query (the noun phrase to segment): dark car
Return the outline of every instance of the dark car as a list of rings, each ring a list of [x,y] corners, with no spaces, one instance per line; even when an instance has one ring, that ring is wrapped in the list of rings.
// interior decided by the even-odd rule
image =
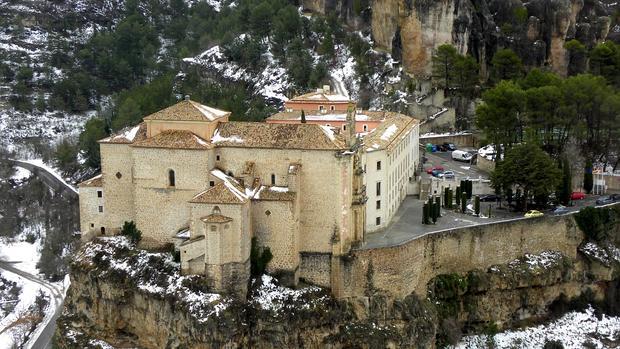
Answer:
[[[480,201],[483,202],[495,202],[499,200],[499,196],[498,196],[494,194],[488,194],[484,195],[481,195],[480,197]]]
[[[596,205],[601,205],[610,204],[615,202],[614,197],[610,196],[605,196],[598,198],[596,201]]]
[[[455,145],[452,143],[445,143],[441,146],[447,150],[445,151],[453,151],[457,149]]]
[[[434,177],[440,177],[441,174],[443,174],[443,170],[441,170],[436,168],[432,170],[431,175]]]

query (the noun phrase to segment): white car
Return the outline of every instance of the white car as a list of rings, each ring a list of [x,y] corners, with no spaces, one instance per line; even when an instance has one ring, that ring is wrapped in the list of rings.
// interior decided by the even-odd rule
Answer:
[[[473,155],[468,152],[460,150],[456,150],[452,152],[451,156],[453,160],[468,161],[470,161],[473,157]]]
[[[439,174],[438,177],[441,178],[449,179],[453,179],[455,178],[455,174],[454,171],[449,170]]]

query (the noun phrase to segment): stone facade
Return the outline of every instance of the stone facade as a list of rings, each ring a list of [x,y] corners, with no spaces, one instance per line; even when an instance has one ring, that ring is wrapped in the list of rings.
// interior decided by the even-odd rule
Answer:
[[[337,289],[341,291],[337,296],[342,297],[355,297],[362,296],[373,290],[388,293],[398,298],[407,296],[413,292],[421,296],[425,296],[428,282],[437,275],[451,273],[465,273],[473,269],[485,270],[493,265],[507,263],[528,253],[538,254],[546,250],[557,251],[570,258],[575,258],[579,244],[583,241],[583,233],[578,229],[572,215],[556,217],[542,217],[534,219],[520,219],[510,222],[495,223],[428,234],[400,245],[382,248],[356,250],[348,258],[340,260],[342,274],[341,283]],[[372,264],[372,272],[368,271]]]
[[[180,250],[182,272],[205,274],[216,291],[232,290],[238,282],[249,278],[251,242],[254,237],[259,248],[269,248],[273,256],[267,271],[280,277],[287,284],[296,285],[300,278],[326,287],[337,288],[340,275],[339,256],[346,255],[363,240],[368,227],[364,165],[367,154],[384,156],[385,171],[374,176],[385,176],[386,209],[391,206],[383,224],[387,223],[404,198],[406,185],[417,163],[418,123],[410,117],[381,113],[380,120],[389,120],[368,133],[368,139],[356,136],[354,105],[349,104],[345,121],[349,127],[346,131],[315,124],[280,124],[228,122],[228,113],[187,100],[143,118],[144,123],[101,140],[102,175],[81,184],[80,199],[82,217],[81,228],[85,236],[119,232],[124,222],[133,220],[142,232],[141,247],[162,248],[172,244]]]

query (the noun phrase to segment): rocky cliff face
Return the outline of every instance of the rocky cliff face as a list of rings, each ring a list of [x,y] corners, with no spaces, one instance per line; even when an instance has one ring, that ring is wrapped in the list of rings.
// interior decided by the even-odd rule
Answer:
[[[365,24],[372,33],[373,39],[378,46],[392,52],[397,59],[401,58],[406,71],[422,77],[430,74],[430,61],[434,48],[445,43],[451,43],[462,53],[468,53],[477,58],[482,68],[482,73],[486,74],[488,65],[496,49],[508,47],[519,53],[526,64],[534,66],[548,65],[561,74],[566,74],[568,56],[563,44],[572,39],[578,39],[588,48],[620,31],[612,21],[611,16],[618,7],[618,3],[608,0],[536,0],[525,2],[518,0],[375,0],[369,3],[367,9],[354,16],[352,9],[357,2],[304,0],[304,7],[316,12],[337,11],[352,25],[362,29]]]
[[[445,343],[447,324],[458,332],[478,332],[489,327],[498,328],[515,326],[547,319],[551,310],[560,309],[574,299],[610,305],[610,311],[620,311],[617,294],[620,290],[617,274],[620,252],[616,247],[601,248],[595,244],[585,245],[576,261],[552,250],[536,255],[528,255],[506,264],[494,266],[484,271],[472,271],[464,275],[440,275],[429,282],[427,300],[413,294],[399,300],[383,294],[370,292],[364,297],[342,300],[332,299],[327,291],[312,287],[294,290],[281,287],[268,275],[253,283],[253,290],[247,300],[236,300],[207,292],[200,277],[178,276],[178,265],[166,254],[139,251],[120,238],[108,238],[85,245],[72,266],[71,281],[63,315],[59,320],[56,341],[60,348],[95,347],[100,339],[118,347],[163,348],[294,348],[384,348],[434,348],[436,342]]]

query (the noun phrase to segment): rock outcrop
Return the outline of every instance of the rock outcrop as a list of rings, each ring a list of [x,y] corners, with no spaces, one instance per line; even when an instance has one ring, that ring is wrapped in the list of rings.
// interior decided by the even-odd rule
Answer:
[[[303,0],[304,7],[312,11],[324,13],[336,11],[351,25],[360,29],[370,29],[373,39],[378,46],[393,53],[394,57],[402,57],[403,66],[407,72],[423,77],[430,75],[432,51],[441,44],[451,43],[463,54],[467,53],[474,56],[480,63],[484,76],[493,55],[500,48],[510,48],[517,52],[528,66],[550,65],[559,74],[567,74],[568,56],[563,44],[572,39],[577,39],[589,48],[608,37],[610,30],[615,24],[611,22],[611,15],[619,6],[617,2],[588,0],[535,0],[527,2],[515,0],[376,0],[369,2],[367,9],[356,16],[352,10],[357,1],[333,1]]]
[[[497,329],[547,320],[551,311],[562,311],[576,301],[610,305],[605,309],[615,312],[620,310],[617,294],[620,290],[615,256],[619,250],[614,246],[601,247],[592,241],[584,245],[576,259],[553,251],[546,251],[538,255],[527,255],[508,263],[466,273],[438,275],[428,283],[428,299],[422,299],[413,293],[400,300],[380,292],[371,292],[360,298],[335,300],[328,291],[312,286],[297,290],[281,287],[270,277],[265,275],[254,283],[248,299],[243,301],[209,293],[201,277],[178,276],[178,265],[173,262],[169,254],[141,252],[120,238],[109,238],[86,244],[72,265],[71,280],[63,314],[58,321],[56,343],[60,348],[95,347],[98,338],[118,347],[161,348],[384,348],[434,348],[436,343],[445,343],[447,327],[459,332],[477,332],[490,327]]]

